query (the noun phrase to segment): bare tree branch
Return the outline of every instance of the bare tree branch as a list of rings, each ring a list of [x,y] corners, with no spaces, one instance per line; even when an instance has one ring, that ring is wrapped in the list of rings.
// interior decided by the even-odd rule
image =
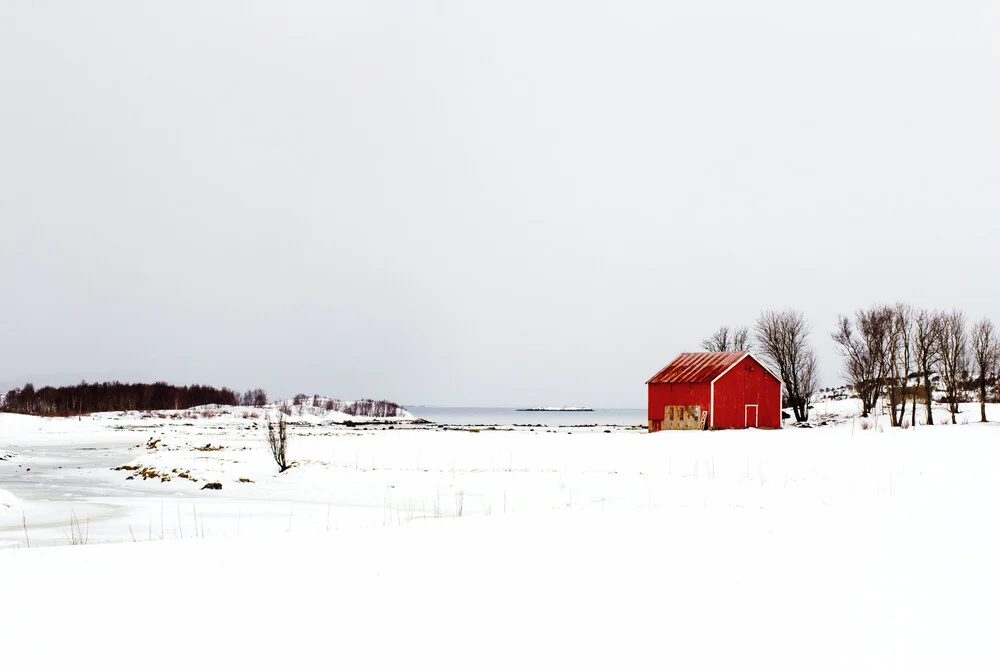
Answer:
[[[933,387],[931,377],[940,357],[939,333],[942,317],[941,313],[920,309],[916,314],[914,321],[914,349],[916,370],[922,379],[926,409],[926,420],[928,425],[933,425],[932,394]]]
[[[953,424],[957,423],[958,406],[962,396],[962,383],[968,378],[969,364],[968,335],[967,321],[964,312],[956,309],[941,316],[938,334],[940,354],[938,364]]]
[[[916,391],[910,392],[909,386],[914,364],[914,310],[910,305],[900,302],[891,307],[892,315],[890,370],[891,375],[889,395],[892,411],[892,426],[902,427],[906,408],[907,393],[912,393],[913,409],[911,421],[915,420],[916,400]]]
[[[700,342],[703,349],[710,352],[723,352],[751,350],[753,344],[753,340],[749,327],[741,327],[732,331],[729,326],[723,325],[708,338]]]
[[[737,329],[733,335],[733,344],[734,350],[739,351],[744,350],[749,351],[753,351],[753,338],[749,327],[744,326]]]
[[[731,346],[730,331],[728,326],[722,326],[708,338],[703,340],[701,344],[703,349],[709,352],[720,352],[729,351]]]

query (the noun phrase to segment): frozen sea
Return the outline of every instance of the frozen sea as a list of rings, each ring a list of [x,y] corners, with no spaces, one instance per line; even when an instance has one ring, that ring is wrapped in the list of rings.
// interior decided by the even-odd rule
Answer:
[[[408,405],[403,407],[416,417],[440,424],[475,426],[491,426],[538,425],[551,427],[558,426],[603,425],[628,426],[644,425],[646,421],[646,412],[645,408],[621,409],[596,408],[591,411],[520,411],[514,408],[482,407],[454,407],[412,406]]]

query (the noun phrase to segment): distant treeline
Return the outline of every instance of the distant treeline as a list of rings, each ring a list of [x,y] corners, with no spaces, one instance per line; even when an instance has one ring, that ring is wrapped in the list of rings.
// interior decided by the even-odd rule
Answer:
[[[75,386],[57,387],[46,386],[37,390],[30,382],[20,389],[14,389],[0,397],[0,411],[47,416],[62,416],[100,412],[135,410],[180,410],[202,405],[214,404],[225,405],[263,406],[267,404],[267,393],[262,389],[251,389],[241,394],[229,388],[218,388],[202,385],[176,386],[163,382],[151,383],[137,383],[104,382],[100,383],[81,383]]]
[[[339,410],[353,416],[380,417],[396,417],[402,415],[402,408],[396,403],[384,400],[361,399],[343,407]]]
[[[354,416],[385,418],[403,416],[403,408],[396,403],[386,400],[362,399],[355,401],[343,401],[335,399],[323,399],[317,394],[310,398],[307,394],[300,393],[293,398],[292,405],[297,406],[310,405],[315,408],[324,408],[329,411],[335,411]],[[293,409],[285,402],[278,409],[291,416]]]

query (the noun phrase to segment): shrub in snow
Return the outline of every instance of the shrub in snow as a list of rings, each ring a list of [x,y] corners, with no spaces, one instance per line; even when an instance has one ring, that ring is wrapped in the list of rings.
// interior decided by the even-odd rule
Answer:
[[[279,414],[277,424],[273,420],[269,414],[267,418],[267,434],[269,446],[272,456],[279,467],[279,472],[283,472],[288,469],[287,458],[287,434],[284,414]]]

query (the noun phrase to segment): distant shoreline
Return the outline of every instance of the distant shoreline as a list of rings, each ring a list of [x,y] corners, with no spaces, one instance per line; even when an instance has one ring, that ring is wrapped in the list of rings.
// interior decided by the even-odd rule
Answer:
[[[521,408],[515,410],[518,412],[593,412],[593,408],[579,407],[534,407],[532,408]]]

